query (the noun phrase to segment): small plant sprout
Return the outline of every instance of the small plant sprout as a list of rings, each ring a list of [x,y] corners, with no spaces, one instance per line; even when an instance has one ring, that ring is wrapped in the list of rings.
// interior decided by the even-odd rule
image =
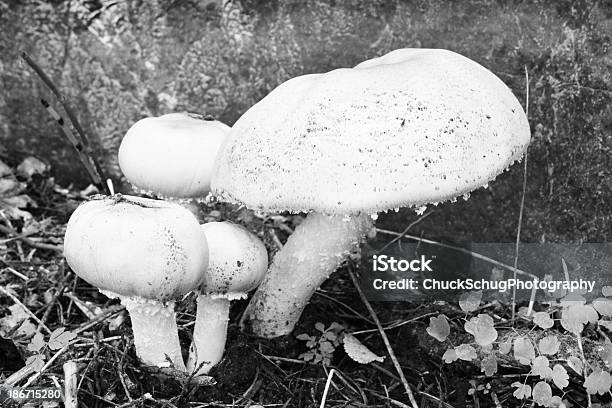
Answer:
[[[205,197],[210,189],[210,180],[216,155],[230,128],[221,122],[186,113],[172,113],[158,117],[146,118],[137,122],[128,130],[121,143],[118,156],[121,169],[126,178],[136,187],[168,197],[179,198]]]
[[[283,83],[245,113],[234,125],[217,158],[212,181],[212,193],[222,200],[239,204],[258,211],[308,213],[304,222],[298,226],[274,259],[264,280],[246,310],[245,327],[258,335],[271,338],[291,332],[313,293],[360,243],[372,227],[372,219],[378,212],[407,207],[421,208],[425,205],[455,198],[485,185],[522,157],[530,141],[529,124],[520,103],[505,84],[492,73],[475,62],[451,51],[431,49],[400,49],[381,57],[366,61],[351,69],[339,69],[323,74],[304,75]]]
[[[221,360],[225,347],[229,314],[230,301],[246,297],[248,291],[253,290],[262,280],[268,265],[268,258],[266,248],[258,238],[241,226],[228,222],[210,222],[201,226],[207,237],[210,256],[208,268],[197,299],[197,312],[189,358],[187,366],[189,371],[198,370],[197,374],[205,374]]]
[[[69,265],[77,275],[97,288],[108,297],[118,297],[125,306],[131,317],[136,353],[145,364],[166,368],[170,361],[177,370],[185,370],[174,312],[174,301],[200,286],[208,263],[208,251],[205,234],[195,218],[189,211],[178,205],[161,201],[129,196],[116,195],[111,197],[99,197],[83,204],[73,213],[68,223],[64,241],[64,254]]]

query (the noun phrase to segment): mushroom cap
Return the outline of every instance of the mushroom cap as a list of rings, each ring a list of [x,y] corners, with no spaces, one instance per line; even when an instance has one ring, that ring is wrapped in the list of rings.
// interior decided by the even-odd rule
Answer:
[[[204,294],[216,297],[236,298],[245,297],[246,293],[259,285],[267,270],[268,264],[267,250],[261,240],[242,226],[229,222],[213,222],[202,224],[201,228],[206,234],[210,254],[208,268],[200,290]]]
[[[450,51],[434,49],[400,49],[381,57],[366,61],[351,69],[337,69],[327,73],[304,75],[283,83],[250,109],[236,122],[218,156],[213,175],[212,192],[222,200],[239,203],[258,210],[276,212],[286,211],[299,212],[312,210],[328,214],[370,213],[407,206],[418,206],[454,198],[486,184],[523,155],[530,141],[529,124],[520,103],[505,84],[491,72],[470,59]]]
[[[84,280],[102,290],[129,297],[133,296],[162,301],[177,299],[200,285],[208,263],[208,251],[206,237],[192,213],[178,205],[162,201],[129,196],[117,195],[93,200],[82,204],[74,211],[68,223],[64,241],[64,255],[73,271]]]
[[[218,121],[201,119],[196,116],[185,113],[173,113],[157,117],[146,118],[138,121],[126,133],[120,145],[118,156],[120,168],[128,180],[137,187],[155,192],[167,197],[194,197],[205,196],[210,190],[210,184],[215,158],[231,127]]]

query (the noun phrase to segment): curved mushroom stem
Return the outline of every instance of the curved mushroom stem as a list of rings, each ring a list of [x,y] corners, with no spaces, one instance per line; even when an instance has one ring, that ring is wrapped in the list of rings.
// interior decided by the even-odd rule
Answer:
[[[230,299],[223,297],[214,298],[206,295],[199,295],[197,299],[197,311],[195,324],[193,334],[193,341],[191,345],[187,366],[189,372],[197,370],[196,375],[207,374],[222,358],[226,343],[229,315]]]
[[[167,367],[170,359],[176,370],[185,371],[185,367],[182,355],[174,309],[174,301],[165,305],[160,302],[141,298],[120,297],[122,304],[126,307],[131,319],[137,356],[146,364],[161,367]]]
[[[261,337],[272,338],[287,334],[292,331],[308,301],[316,290],[341,264],[353,249],[359,245],[363,237],[372,228],[372,221],[369,215],[345,216],[328,216],[315,212],[309,214],[305,220],[297,227],[284,246],[276,255],[263,282],[259,287],[248,306],[241,322],[241,327],[248,330]]]

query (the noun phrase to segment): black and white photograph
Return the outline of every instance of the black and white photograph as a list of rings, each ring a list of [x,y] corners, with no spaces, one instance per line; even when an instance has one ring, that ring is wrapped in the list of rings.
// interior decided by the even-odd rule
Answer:
[[[612,0],[0,0],[0,408],[612,408]]]

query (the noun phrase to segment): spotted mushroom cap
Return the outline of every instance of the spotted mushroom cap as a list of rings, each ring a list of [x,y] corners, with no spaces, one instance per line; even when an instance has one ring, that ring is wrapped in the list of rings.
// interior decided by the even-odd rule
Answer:
[[[205,223],[201,226],[206,235],[210,254],[208,268],[200,292],[215,297],[220,297],[232,299],[246,296],[247,292],[256,288],[264,277],[268,266],[268,257],[266,248],[259,238],[240,225],[225,221]]]
[[[218,156],[211,185],[213,193],[223,200],[243,204],[250,208],[273,212],[289,211],[299,212],[312,210],[329,214],[370,213],[407,206],[418,206],[454,198],[484,185],[506,169],[523,155],[530,141],[530,131],[526,116],[519,102],[506,85],[490,71],[473,61],[454,52],[436,49],[400,49],[381,57],[366,61],[351,69],[339,69],[326,73],[301,76],[283,83],[245,113],[233,127]]]
[[[69,265],[78,276],[102,291],[115,295],[161,301],[178,299],[199,286],[208,264],[208,251],[206,237],[195,217],[186,209],[176,204],[163,201],[129,196],[116,195],[93,200],[80,205],[70,217],[64,239],[64,254]]]
[[[221,146],[229,132],[230,127],[216,120],[206,120],[196,115],[184,113],[172,113],[157,117],[141,119],[130,128],[122,140],[118,155],[120,168],[128,180],[135,186],[168,197],[182,198],[206,196],[210,190],[210,184],[214,161]]]

